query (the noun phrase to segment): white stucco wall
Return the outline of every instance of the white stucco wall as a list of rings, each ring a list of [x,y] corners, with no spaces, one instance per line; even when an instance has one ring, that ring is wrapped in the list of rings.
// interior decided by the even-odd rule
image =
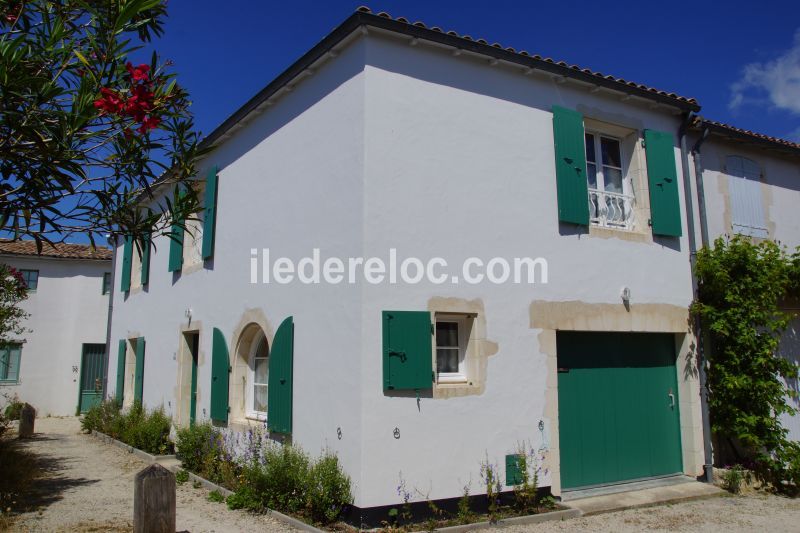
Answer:
[[[800,245],[800,211],[797,206],[800,205],[800,158],[787,156],[739,143],[733,143],[712,137],[701,146],[701,153],[703,172],[703,182],[709,233],[710,239],[731,234],[731,206],[728,191],[729,175],[726,171],[726,157],[732,155],[745,157],[757,163],[761,170],[762,178],[762,202],[769,231],[769,238],[778,241],[792,250]]]
[[[554,406],[548,404],[548,351],[539,341],[544,330],[532,328],[531,307],[535,300],[621,306],[620,289],[630,287],[633,306],[652,304],[686,308],[692,298],[686,239],[631,238],[612,233],[596,234],[557,224],[551,105],[565,105],[592,117],[632,128],[677,132],[678,118],[663,111],[512,71],[470,58],[453,59],[448,52],[369,35],[361,38],[226,140],[208,160],[220,166],[215,257],[202,268],[188,268],[181,276],[167,273],[167,239],[156,238],[148,287],[122,295],[117,287],[112,327],[112,347],[121,338],[144,336],[147,343],[144,378],[144,402],[176,414],[181,331],[199,328],[198,418],[208,418],[211,329],[221,328],[235,357],[235,334],[249,321],[263,318],[269,342],[282,319],[294,316],[294,440],[313,454],[326,445],[338,454],[354,482],[355,505],[366,507],[397,503],[399,472],[410,486],[434,498],[457,497],[466,483],[480,494],[479,462],[485,457],[498,464],[523,441],[546,452],[555,447]],[[383,395],[381,310],[426,310],[437,296],[479,301],[486,324],[485,338],[498,346],[489,360],[484,393],[445,399],[409,394]],[[383,257],[394,247],[400,257],[442,257],[455,266],[468,257],[545,257],[549,264],[550,285],[356,285],[250,284],[250,249],[269,247],[272,255],[300,259],[319,247],[323,257]],[[685,469],[696,474],[698,443],[685,444]],[[685,397],[688,424],[697,419],[696,404],[689,393]],[[116,360],[113,353],[108,383],[115,384]],[[550,487],[554,477],[546,473],[540,483]]]
[[[395,503],[398,475],[432,497],[455,497],[470,480],[473,492],[482,492],[478,463],[486,457],[502,468],[504,457],[523,442],[552,451],[554,415],[546,404],[547,355],[539,340],[540,329],[531,329],[530,307],[533,301],[605,303],[621,306],[620,289],[630,287],[633,305],[656,303],[687,307],[692,297],[686,231],[681,239],[641,242],[590,235],[558,224],[551,106],[555,104],[575,109],[592,118],[633,127],[677,132],[678,118],[648,109],[503,67],[488,68],[485,60],[452,57],[448,51],[423,46],[411,47],[404,40],[370,39],[368,47],[364,256],[386,256],[389,247],[397,248],[398,256],[443,257],[453,266],[470,257],[543,257],[549,262],[549,285],[365,285],[362,316],[363,471],[368,474],[361,489],[361,505],[371,506]],[[499,346],[496,354],[489,357],[486,390],[482,395],[445,399],[422,398],[385,396],[381,388],[381,310],[425,310],[434,296],[482,301],[485,308],[486,338]],[[685,465],[692,472],[702,443],[694,442]],[[547,487],[553,480],[546,474],[540,483]],[[399,440],[392,437],[395,426],[402,432]],[[680,176],[680,158],[676,147],[676,165]],[[546,431],[537,429],[541,419]]]
[[[358,487],[360,440],[358,333],[360,329],[360,291],[346,285],[250,284],[251,249],[269,248],[273,256],[303,257],[319,246],[323,255],[360,255],[362,232],[363,129],[364,115],[363,45],[355,44],[279,100],[278,104],[249,122],[210,156],[207,163],[220,166],[214,259],[201,266],[186,266],[181,276],[167,272],[169,245],[167,237],[155,237],[147,288],[133,288],[127,297],[116,284],[111,340],[115,350],[119,339],[143,336],[146,341],[143,402],[149,407],[163,406],[168,414],[178,414],[178,360],[182,331],[200,329],[197,420],[209,419],[212,328],[221,329],[230,347],[232,362],[236,352],[234,333],[251,320],[262,321],[270,346],[277,326],[288,316],[294,316],[294,440],[315,455],[327,446],[337,453]],[[117,355],[112,351],[109,375],[110,388],[114,389]],[[337,427],[342,429],[342,440],[337,439]],[[192,309],[191,323],[184,313]],[[242,384],[231,382],[231,389]],[[116,273],[119,280],[121,260]]]
[[[108,310],[108,295],[102,295],[103,273],[111,271],[111,261],[42,258],[2,255],[0,260],[18,269],[31,269],[39,271],[38,287],[20,306],[31,315],[24,324],[31,332],[24,334],[18,384],[0,384],[0,392],[18,396],[20,400],[30,403],[37,409],[37,416],[57,416],[74,415],[79,401],[79,394],[82,344],[105,344]]]

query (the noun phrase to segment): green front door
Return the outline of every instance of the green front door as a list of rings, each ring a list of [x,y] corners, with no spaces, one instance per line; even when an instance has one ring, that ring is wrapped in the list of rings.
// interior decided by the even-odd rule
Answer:
[[[682,464],[674,338],[671,334],[570,332],[557,332],[560,464],[562,488],[566,489],[614,483],[673,474],[682,472]]]
[[[190,338],[191,364],[191,378],[190,401],[190,425],[194,425],[196,418],[197,383],[198,350],[199,334],[193,334]]]
[[[104,396],[103,381],[105,370],[105,344],[84,344],[82,349],[81,372],[80,376],[79,401],[79,409],[81,413],[85,413],[92,407],[101,403]]]

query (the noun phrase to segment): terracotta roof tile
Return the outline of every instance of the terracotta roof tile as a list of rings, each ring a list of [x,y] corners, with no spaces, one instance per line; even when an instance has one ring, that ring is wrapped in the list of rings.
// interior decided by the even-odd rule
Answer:
[[[697,117],[694,124],[696,128],[701,128],[705,124],[713,126],[720,130],[724,130],[733,134],[737,134],[768,142],[787,148],[795,150],[800,150],[800,143],[795,142],[780,138],[771,136],[736,127],[728,124],[708,119],[704,117]]]
[[[41,257],[47,257],[71,259],[111,260],[112,256],[111,249],[103,247],[92,248],[90,245],[63,243],[52,245],[43,242]],[[39,256],[36,246],[36,243],[32,240],[0,240],[0,254],[34,256]]]
[[[461,35],[456,32],[451,30],[446,32],[447,35],[501,49],[508,51],[517,55],[525,56],[555,64],[575,70],[600,78],[613,81],[623,85],[635,87],[639,89],[683,102],[689,104],[698,105],[697,100],[693,98],[681,96],[675,93],[666,91],[640,84],[629,82],[623,79],[608,75],[562,61],[557,62],[549,58],[542,59],[537,55],[530,56],[527,52],[517,52],[512,48],[508,47],[504,47],[498,43],[490,44],[484,39],[474,39],[468,35]],[[408,19],[401,17],[394,18],[386,12],[381,12],[376,15],[405,24],[409,24]],[[355,11],[366,14],[374,15],[370,8],[362,6]],[[416,21],[412,25],[422,28],[429,28],[422,21]],[[440,31],[438,27],[433,27],[436,31]]]

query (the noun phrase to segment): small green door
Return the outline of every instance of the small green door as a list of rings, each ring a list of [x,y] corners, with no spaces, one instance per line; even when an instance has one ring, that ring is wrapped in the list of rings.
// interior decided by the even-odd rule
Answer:
[[[92,407],[101,403],[104,396],[103,381],[105,370],[105,344],[83,344],[82,351],[79,397],[79,409],[81,413],[85,413]]]
[[[557,332],[560,460],[562,488],[566,489],[616,483],[673,474],[682,472],[682,462],[674,339],[672,334],[569,332]]]
[[[197,382],[198,350],[199,334],[193,334],[190,338],[191,360],[191,379],[190,402],[190,425],[194,425],[196,418],[197,390]]]

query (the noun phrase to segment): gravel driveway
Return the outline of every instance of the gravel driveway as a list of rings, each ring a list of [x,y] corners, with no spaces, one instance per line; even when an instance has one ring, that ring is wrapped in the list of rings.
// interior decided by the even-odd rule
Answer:
[[[37,509],[20,515],[13,528],[18,531],[132,531],[133,480],[136,473],[146,466],[145,462],[126,452],[80,432],[78,418],[47,418],[36,420],[37,436],[25,445],[41,457],[46,474],[37,484]],[[606,531],[616,533],[648,531],[763,532],[800,532],[800,499],[789,499],[770,495],[752,494],[747,496],[714,498],[707,500],[624,511],[564,521],[505,528],[503,532],[516,533]],[[177,488],[177,531],[206,532],[264,531],[288,531],[288,526],[267,516],[258,516],[239,511],[231,511],[223,504],[207,502],[207,490],[193,488],[189,482]]]
[[[120,449],[80,432],[80,425],[77,418],[45,418],[36,420],[36,437],[26,443],[26,447],[40,455],[46,474],[36,485],[38,509],[19,516],[13,527],[14,531],[70,531],[87,532],[132,531],[134,475],[148,464]],[[193,488],[189,482],[177,487],[177,531],[206,532],[258,531],[287,531],[292,529],[269,517],[228,510],[224,503],[214,503],[207,501],[208,490]]]

